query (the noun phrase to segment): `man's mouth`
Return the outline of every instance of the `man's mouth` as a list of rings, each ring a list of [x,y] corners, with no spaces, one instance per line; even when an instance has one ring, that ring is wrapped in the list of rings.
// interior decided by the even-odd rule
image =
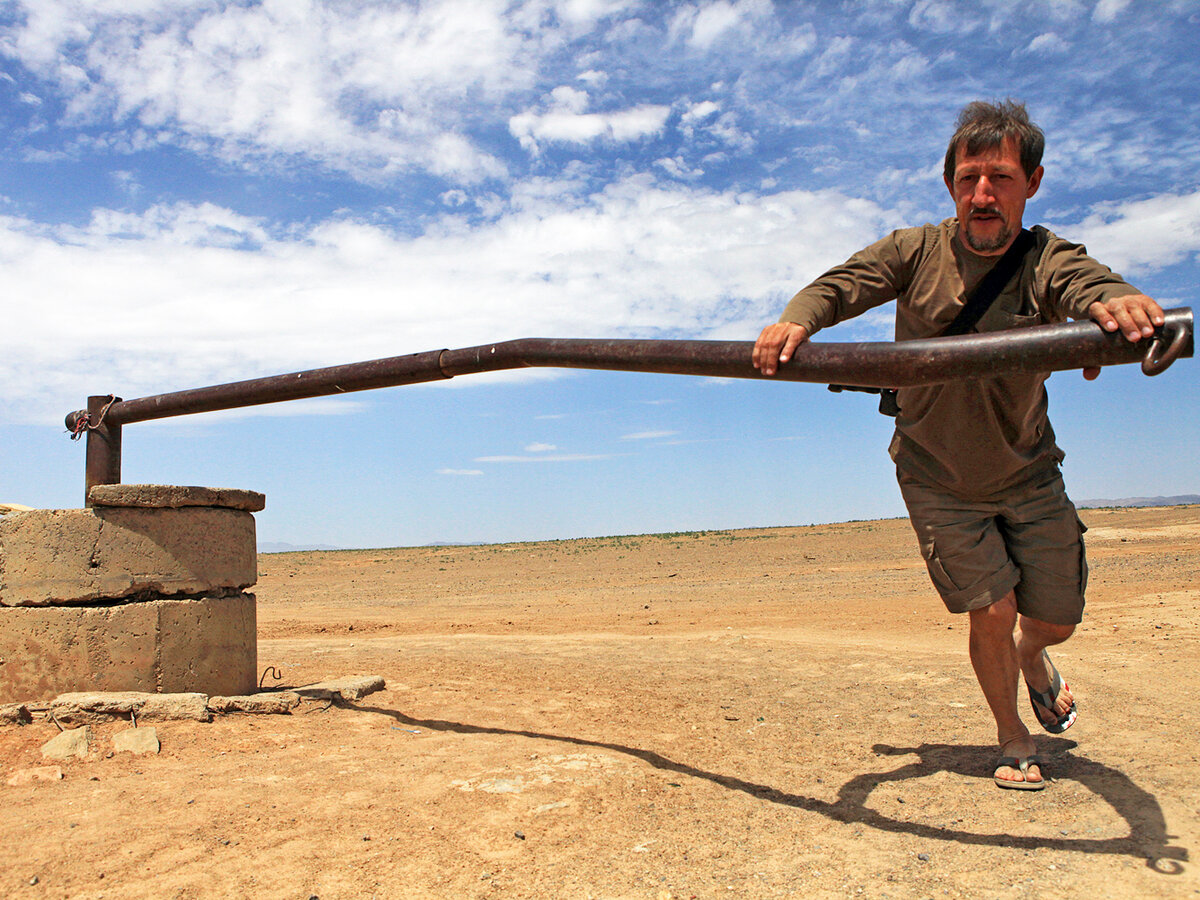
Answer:
[[[975,220],[987,221],[1002,220],[1002,216],[999,210],[993,209],[983,209],[981,210],[973,210],[969,217],[970,221],[977,221]]]

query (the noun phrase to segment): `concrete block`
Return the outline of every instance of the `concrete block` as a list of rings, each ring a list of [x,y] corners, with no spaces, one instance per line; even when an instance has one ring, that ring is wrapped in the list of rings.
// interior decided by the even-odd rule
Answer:
[[[0,702],[21,702],[48,699],[66,690],[118,691],[156,689],[156,656],[158,613],[153,603],[96,607],[0,607]]]
[[[164,602],[159,605],[158,688],[161,692],[201,691],[206,694],[247,694],[255,691],[257,674],[256,631],[256,602],[253,595],[244,594],[211,602]]]
[[[265,495],[257,492],[236,489],[187,486],[132,484],[94,485],[88,492],[88,504],[94,506],[152,508],[177,508],[202,506],[233,509],[250,512],[261,511],[265,506]]]
[[[209,697],[207,705],[209,710],[215,713],[224,714],[239,712],[254,714],[288,714],[301,704],[301,696],[292,690],[266,692],[258,694],[231,697],[217,696]]]
[[[143,721],[167,721],[182,720],[211,721],[211,714],[207,707],[207,696],[201,693],[182,693],[162,694],[130,691],[110,693],[86,692],[63,693],[50,703],[50,712],[59,722],[76,723],[102,723],[116,718]]]
[[[0,704],[50,699],[63,692],[88,691],[195,692],[224,695],[250,694],[256,689],[257,663],[255,597],[251,594],[241,593],[226,596],[181,600],[164,599],[115,605],[83,607],[0,607]]]
[[[203,506],[166,509],[145,507],[98,507],[80,510],[37,510],[9,514],[0,519],[0,606],[49,606],[79,604],[144,595],[173,595],[196,596],[225,589],[241,590],[254,584],[258,575],[254,517],[247,511]]]

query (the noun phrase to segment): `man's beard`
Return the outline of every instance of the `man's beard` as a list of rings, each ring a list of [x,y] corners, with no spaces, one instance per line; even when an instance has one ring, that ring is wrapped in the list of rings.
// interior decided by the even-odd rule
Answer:
[[[1000,220],[1002,227],[998,234],[991,238],[978,237],[972,234],[969,221],[963,230],[965,239],[969,247],[977,253],[989,253],[998,250],[1006,245],[1013,238],[1013,233],[997,209],[984,209],[975,212],[996,215]]]

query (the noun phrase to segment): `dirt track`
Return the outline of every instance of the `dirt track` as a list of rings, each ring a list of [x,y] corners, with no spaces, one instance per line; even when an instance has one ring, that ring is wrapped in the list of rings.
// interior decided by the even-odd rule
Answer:
[[[906,521],[498,546],[269,555],[259,558],[259,667],[278,666],[289,685],[354,674],[382,674],[389,688],[345,709],[309,703],[292,716],[229,716],[210,723],[161,723],[159,756],[108,755],[114,726],[100,726],[92,757],[64,764],[64,780],[0,788],[0,895],[7,897],[251,897],[255,898],[462,897],[668,898],[763,897],[1017,898],[1200,897],[1199,695],[1200,507],[1087,512],[1092,579],[1086,622],[1055,658],[1080,701],[1080,722],[1064,736],[1038,738],[1053,782],[1041,794],[997,790],[990,782],[995,739],[965,654],[966,623],[945,613],[930,590]],[[55,729],[45,722],[0,730],[3,774],[43,764],[38,750]]]

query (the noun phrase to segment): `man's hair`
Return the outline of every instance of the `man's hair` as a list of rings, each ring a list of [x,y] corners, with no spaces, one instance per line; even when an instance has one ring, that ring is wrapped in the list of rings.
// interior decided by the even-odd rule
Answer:
[[[1024,105],[1010,99],[997,104],[975,101],[963,108],[957,120],[957,129],[950,141],[944,163],[944,177],[953,182],[958,147],[962,145],[967,156],[1000,147],[1009,136],[1016,140],[1024,173],[1028,178],[1040,164],[1044,148],[1044,133],[1030,120]]]

